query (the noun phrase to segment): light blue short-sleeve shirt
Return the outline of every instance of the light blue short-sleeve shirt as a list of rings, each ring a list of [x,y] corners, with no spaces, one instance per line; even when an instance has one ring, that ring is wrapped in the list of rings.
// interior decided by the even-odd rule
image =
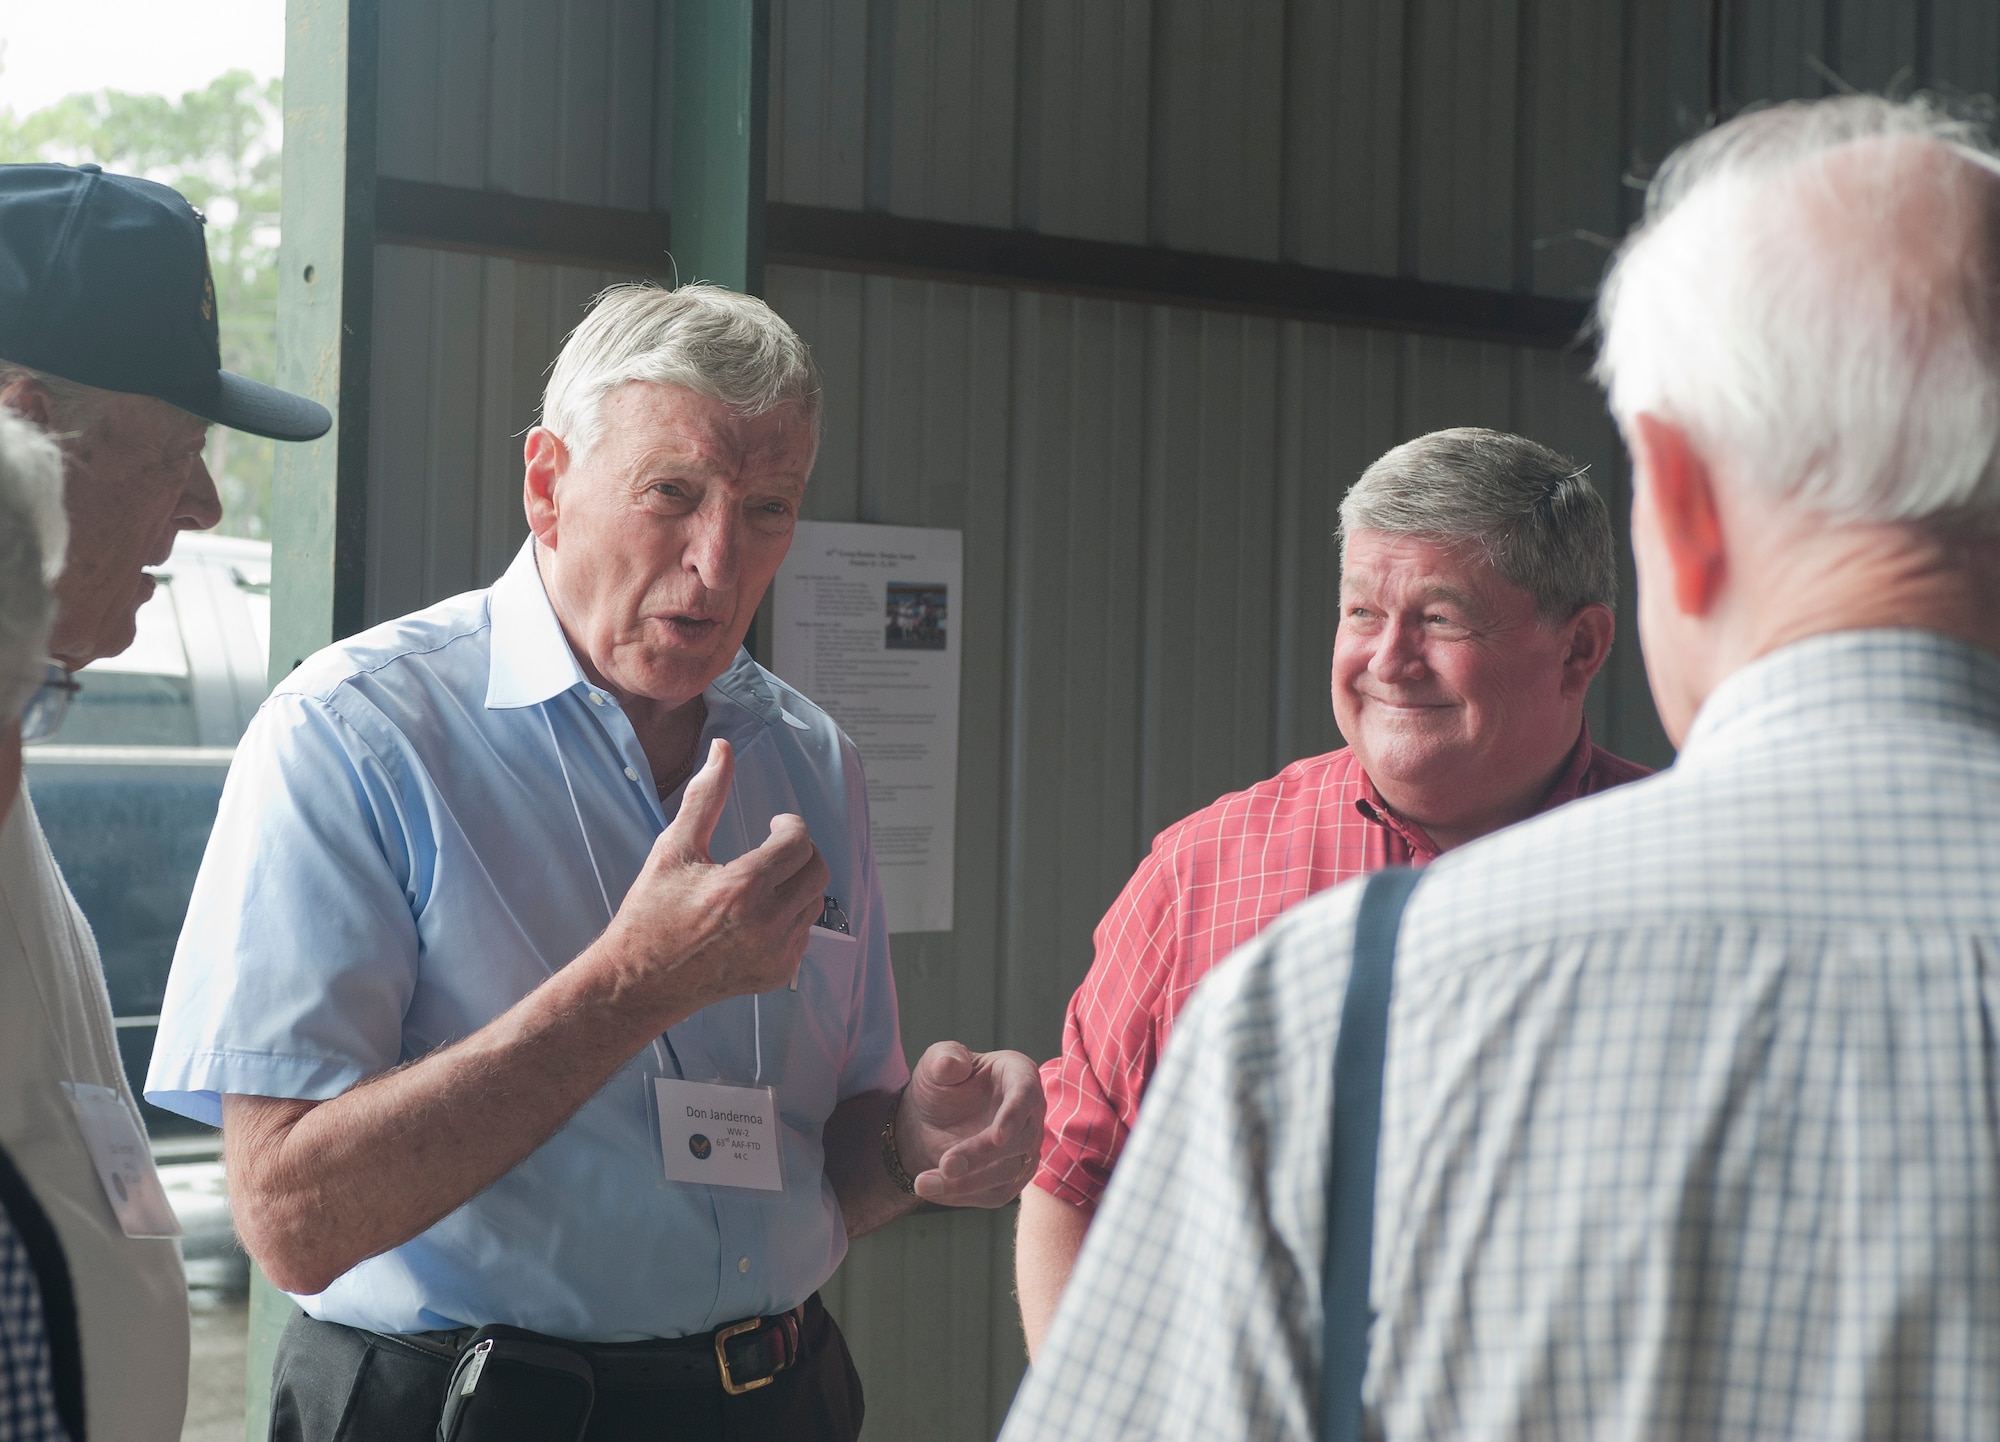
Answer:
[[[154,1103],[215,1125],[224,1093],[323,1100],[478,1030],[531,992],[598,937],[669,821],[634,730],[615,700],[585,679],[545,595],[530,542],[497,584],[375,628],[317,654],[275,690],[239,745],[174,960],[146,1092]],[[804,816],[853,935],[814,930],[796,988],[730,999],[691,1016],[629,1062],[547,1142],[490,1187],[411,1241],[358,1265],[301,1306],[314,1317],[392,1333],[501,1322],[587,1342],[682,1336],[795,1305],[826,1280],[845,1253],[845,1225],[823,1166],[822,1127],[839,1101],[906,1080],[881,894],[870,845],[864,782],[856,750],[823,712],[743,655],[705,693],[708,738],[731,741],[738,770],[710,855],[724,862],[758,846],[779,812]],[[649,1103],[652,1078],[679,1073],[689,1079],[775,1086],[786,1189],[768,1196],[667,1185]]]

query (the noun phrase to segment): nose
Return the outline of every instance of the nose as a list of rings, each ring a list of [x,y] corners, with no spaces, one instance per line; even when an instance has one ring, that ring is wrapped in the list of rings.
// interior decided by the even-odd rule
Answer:
[[[741,521],[733,505],[703,506],[696,514],[684,558],[685,564],[695,571],[704,588],[712,592],[728,592],[735,588],[739,576],[741,556]]]
[[[1376,636],[1376,644],[1368,668],[1371,676],[1385,683],[1402,683],[1421,677],[1426,669],[1423,654],[1423,634],[1421,626],[1411,624],[1402,618],[1391,616]]]
[[[220,523],[223,510],[215,482],[206,465],[204,457],[198,454],[194,459],[181,497],[175,525],[181,529],[208,530]]]

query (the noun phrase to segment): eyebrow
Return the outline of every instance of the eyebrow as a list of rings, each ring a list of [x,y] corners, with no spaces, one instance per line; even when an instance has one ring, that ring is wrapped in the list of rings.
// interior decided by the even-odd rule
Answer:
[[[1460,606],[1470,610],[1477,610],[1478,606],[1474,597],[1452,586],[1437,586],[1428,589],[1423,593],[1427,602],[1443,602]]]
[[[1440,602],[1457,605],[1470,610],[1480,610],[1479,603],[1474,596],[1448,584],[1428,584],[1419,588],[1421,603],[1426,605]],[[1347,577],[1343,576],[1342,592],[1348,591]]]

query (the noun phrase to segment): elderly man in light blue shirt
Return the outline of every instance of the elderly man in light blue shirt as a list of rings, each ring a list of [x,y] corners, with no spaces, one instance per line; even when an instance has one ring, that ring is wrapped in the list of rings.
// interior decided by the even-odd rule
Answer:
[[[941,1043],[906,1067],[859,758],[831,719],[740,651],[747,625],[788,545],[817,442],[818,382],[802,342],[759,301],[709,287],[611,290],[566,344],[526,450],[525,501],[533,535],[500,582],[351,638],[308,661],[276,690],[240,746],[175,961],[147,1091],[154,1102],[223,1126],[238,1226],[251,1255],[304,1307],[280,1351],[273,1435],[315,1438],[364,1418],[370,1438],[431,1437],[458,1358],[494,1323],[559,1343],[596,1375],[589,1437],[676,1423],[692,1436],[853,1437],[862,1409],[843,1343],[814,1297],[853,1237],[928,1201],[995,1207],[1027,1180],[1041,1127],[1040,1083],[1026,1057]]]

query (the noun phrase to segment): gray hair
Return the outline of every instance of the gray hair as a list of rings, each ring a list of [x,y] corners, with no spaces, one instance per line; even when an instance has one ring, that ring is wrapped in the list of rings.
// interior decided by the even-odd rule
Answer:
[[[103,413],[104,402],[108,392],[0,358],[0,391],[23,379],[36,383],[49,395],[58,439],[79,435],[94,425]]]
[[[32,424],[0,406],[0,725],[12,725],[43,679],[55,603],[51,587],[62,566],[68,529],[62,505],[62,456],[54,441]]]
[[[596,297],[587,316],[568,337],[552,370],[542,404],[542,424],[561,438],[575,456],[586,454],[602,437],[600,410],[604,397],[621,384],[638,381],[682,386],[724,404],[740,418],[753,418],[785,406],[796,407],[817,435],[822,400],[819,374],[808,349],[795,331],[762,300],[705,283],[691,283],[671,290],[649,283],[612,286]]]
[[[2000,209],[1991,202],[1995,164],[1975,125],[1947,114],[1936,101],[1853,95],[1751,111],[1691,141],[1668,158],[1650,188],[1645,218],[1620,250],[1599,300],[1600,351],[1595,370],[1622,428],[1646,412],[1677,426],[1743,485],[1843,521],[1957,523],[1981,532],[2000,528],[2000,332],[1994,305],[2000,274]],[[1932,215],[1910,241],[1884,239],[1914,200]]]
[[[1367,468],[1339,507],[1342,554],[1354,531],[1369,530],[1474,546],[1507,581],[1531,593],[1544,620],[1560,623],[1590,604],[1614,605],[1617,588],[1617,567],[1611,523],[1605,503],[1579,464],[1525,437],[1482,428],[1460,427],[1430,433],[1392,448]]]

